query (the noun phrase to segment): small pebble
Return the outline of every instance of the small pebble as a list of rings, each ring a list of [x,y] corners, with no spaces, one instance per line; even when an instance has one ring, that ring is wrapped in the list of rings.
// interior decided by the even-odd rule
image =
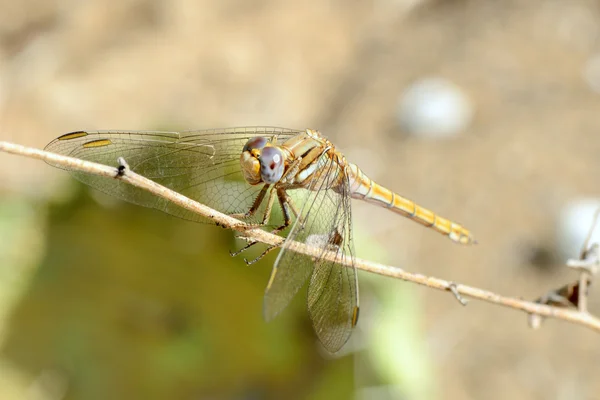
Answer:
[[[398,104],[397,113],[398,122],[403,130],[418,137],[429,138],[447,138],[454,137],[465,131],[471,122],[473,115],[473,107],[471,102],[461,89],[451,82],[441,78],[428,78],[417,81],[408,87],[400,97]]]
[[[580,199],[574,200],[565,206],[560,214],[557,233],[559,250],[563,261],[572,258],[578,258],[593,222],[595,213],[600,207],[600,199],[591,199]],[[597,223],[589,243],[600,243],[600,228]]]

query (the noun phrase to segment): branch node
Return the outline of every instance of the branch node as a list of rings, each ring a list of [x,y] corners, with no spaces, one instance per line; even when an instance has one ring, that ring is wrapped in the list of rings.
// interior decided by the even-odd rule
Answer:
[[[125,175],[127,171],[131,170],[130,169],[129,165],[123,157],[118,157],[117,161],[118,163],[117,173],[115,177],[115,178],[119,178]]]
[[[588,273],[591,275],[596,275],[600,266],[600,247],[597,243],[593,243],[589,248],[582,252],[580,259],[569,259],[567,262],[567,266],[571,268],[575,269],[581,273]]]

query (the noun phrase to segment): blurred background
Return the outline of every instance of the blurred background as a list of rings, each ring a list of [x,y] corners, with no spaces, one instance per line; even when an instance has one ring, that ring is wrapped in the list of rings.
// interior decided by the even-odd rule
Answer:
[[[577,257],[599,197],[597,182],[600,164],[600,5],[595,1],[392,0],[279,2],[270,0],[121,0],[0,0],[0,139],[40,148],[62,133],[84,129],[193,129],[253,125],[319,129],[372,178],[429,208],[470,228],[480,244],[464,248],[414,223],[367,204],[353,203],[355,241],[359,257],[529,300],[577,278],[563,266],[568,257]],[[528,328],[526,314],[478,302],[463,307],[449,294],[378,276],[360,274],[361,319],[349,343],[335,358],[323,352],[311,328],[303,291],[280,317],[267,325],[262,318],[262,296],[275,255],[251,267],[228,254],[242,245],[229,230],[191,223],[103,196],[42,162],[0,155],[0,399],[592,399],[599,394],[600,336],[584,328],[550,319],[537,332]],[[600,312],[598,297],[591,288],[590,311]]]

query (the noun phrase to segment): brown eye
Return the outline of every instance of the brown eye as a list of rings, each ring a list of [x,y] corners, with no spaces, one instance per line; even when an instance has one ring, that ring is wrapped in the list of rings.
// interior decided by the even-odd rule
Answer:
[[[246,143],[243,149],[243,151],[250,151],[254,149],[263,149],[268,142],[268,139],[264,137],[255,137],[250,139],[246,142]]]
[[[260,161],[261,165],[261,177],[264,183],[273,184],[280,180],[284,171],[284,162],[282,153],[277,147],[266,147],[262,149]]]

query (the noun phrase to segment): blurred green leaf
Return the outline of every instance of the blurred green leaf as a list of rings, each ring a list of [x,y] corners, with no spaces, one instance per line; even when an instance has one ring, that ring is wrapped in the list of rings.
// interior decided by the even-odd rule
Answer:
[[[35,377],[47,370],[60,371],[66,377],[69,399],[153,399],[202,397],[237,398],[257,394],[262,398],[305,398],[315,385],[332,385],[347,393],[352,391],[351,371],[328,374],[330,367],[336,371],[350,360],[323,360],[305,309],[305,299],[301,296],[276,320],[267,325],[262,318],[262,297],[275,254],[249,268],[240,259],[230,257],[228,251],[240,246],[231,232],[214,226],[192,223],[168,216],[156,211],[119,202],[103,201],[109,207],[102,207],[92,201],[87,190],[80,190],[72,200],[50,208],[47,233],[46,256],[24,289],[24,294],[12,314],[8,336],[1,353],[21,369]]]

